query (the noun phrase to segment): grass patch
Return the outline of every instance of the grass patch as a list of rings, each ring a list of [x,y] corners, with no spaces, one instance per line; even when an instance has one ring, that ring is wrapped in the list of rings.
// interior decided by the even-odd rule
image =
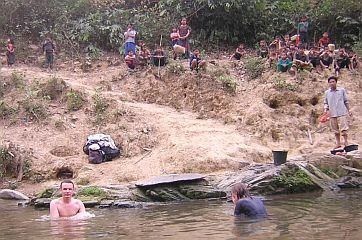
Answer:
[[[102,97],[98,89],[95,94],[94,94],[92,98],[93,100],[93,112],[95,113],[96,117],[96,123],[98,124],[105,120],[107,116],[106,111],[109,106],[105,98]]]
[[[218,79],[223,76],[228,76],[230,75],[230,71],[225,67],[216,66],[213,68],[207,68],[207,71],[209,71],[209,75],[213,76],[215,78],[213,79]]]
[[[290,91],[294,91],[298,90],[298,85],[296,84],[287,83],[285,77],[275,77],[273,81],[274,88],[281,91],[285,90]]]
[[[0,97],[3,97],[8,90],[8,86],[9,84],[5,81],[0,81]]]
[[[1,119],[5,119],[10,116],[14,114],[16,111],[17,110],[9,106],[6,102],[2,101],[0,101],[0,117]]]
[[[186,70],[182,64],[178,62],[173,62],[167,65],[167,72],[170,73],[174,74],[179,75],[183,74]]]
[[[357,43],[356,41],[352,47],[353,51],[354,51],[356,52],[358,56],[362,56],[362,41],[357,41]]]
[[[19,102],[19,104],[24,110],[27,116],[30,120],[33,120],[34,119],[39,121],[42,120],[46,119],[48,115],[46,106],[45,105],[41,100],[32,98],[33,97],[28,97],[22,101]]]
[[[23,154],[18,156],[18,154],[20,154],[20,149],[12,144],[11,143],[10,147],[0,146],[0,178],[9,177],[14,177],[18,175],[20,169],[20,165],[22,167],[22,171],[23,177],[28,177],[30,172],[31,166],[31,162],[28,155],[23,155],[28,153],[24,152],[21,152]]]
[[[56,77],[53,77],[46,82],[47,83],[42,84],[41,83],[39,87],[40,89],[37,95],[46,99],[54,100],[60,97],[63,93],[67,87],[67,86],[64,80],[61,79]]]
[[[0,146],[0,178],[2,178],[8,175],[12,168],[12,161],[13,157],[9,152],[7,148],[3,146]]]
[[[236,92],[237,84],[236,80],[231,76],[229,76],[223,75],[219,77],[218,80],[222,82],[224,88],[229,91],[229,92],[234,93]]]
[[[91,186],[83,188],[78,191],[77,196],[94,197],[102,197],[106,198],[108,196],[107,192],[100,188],[101,187],[94,186]]]
[[[81,109],[85,102],[84,97],[83,99],[83,94],[80,92],[72,89],[66,93],[66,97],[67,109],[70,111],[76,111],[80,109]]]
[[[16,88],[22,89],[24,88],[26,84],[25,83],[25,74],[14,71],[11,75],[10,79],[11,81],[11,85],[12,85]]]
[[[265,68],[264,63],[262,58],[258,57],[251,57],[246,59],[245,64],[246,73],[247,73],[250,79],[255,79],[261,76],[264,71]]]

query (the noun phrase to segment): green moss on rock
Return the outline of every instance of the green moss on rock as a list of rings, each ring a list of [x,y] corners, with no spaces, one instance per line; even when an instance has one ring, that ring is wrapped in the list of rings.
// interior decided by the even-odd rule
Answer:
[[[290,169],[281,173],[280,175],[273,178],[272,185],[273,187],[278,189],[282,189],[280,192],[280,190],[277,192],[292,193],[297,193],[313,191],[319,189],[319,188],[305,172],[299,169],[295,170],[294,169]]]
[[[77,194],[77,197],[104,197],[104,198],[108,197],[108,193],[99,187],[95,186],[88,186],[90,187],[85,187],[79,190]]]

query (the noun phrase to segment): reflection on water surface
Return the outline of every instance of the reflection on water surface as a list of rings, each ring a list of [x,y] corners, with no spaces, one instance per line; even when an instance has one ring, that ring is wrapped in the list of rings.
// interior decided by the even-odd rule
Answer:
[[[276,196],[268,199],[266,205],[269,215],[267,219],[259,220],[236,218],[232,216],[233,204],[224,202],[210,202],[202,201],[153,206],[146,209],[93,209],[89,210],[97,216],[84,221],[49,221],[47,216],[48,212],[35,210],[31,207],[17,207],[16,202],[0,200],[0,239],[85,239],[192,239],[306,239],[361,239],[362,213],[362,191],[345,191],[326,193]]]

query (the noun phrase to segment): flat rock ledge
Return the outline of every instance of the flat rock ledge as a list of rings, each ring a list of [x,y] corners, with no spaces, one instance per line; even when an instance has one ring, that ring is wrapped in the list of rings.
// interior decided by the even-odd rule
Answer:
[[[8,189],[4,189],[0,190],[0,199],[18,200],[29,200],[29,197],[28,197],[22,193],[14,190]]]
[[[89,186],[80,187],[76,197],[82,200],[87,208],[95,207],[102,208],[144,208],[154,205],[164,204],[173,201],[188,201],[198,199],[228,199],[231,187],[236,183],[243,182],[248,184],[252,192],[263,195],[293,193],[307,192],[319,190],[322,191],[335,191],[344,188],[360,188],[362,185],[362,154],[358,151],[353,151],[344,156],[339,156],[328,154],[312,154],[304,155],[288,159],[287,163],[277,166],[270,164],[258,164],[246,167],[240,171],[206,175],[198,174],[174,174],[157,177],[127,185]],[[50,200],[59,197],[58,187],[54,186],[45,190],[36,197],[27,203],[37,208],[49,208]]]

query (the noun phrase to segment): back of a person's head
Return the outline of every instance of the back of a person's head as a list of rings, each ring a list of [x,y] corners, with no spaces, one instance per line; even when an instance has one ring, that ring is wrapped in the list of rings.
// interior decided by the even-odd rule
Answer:
[[[231,191],[234,195],[235,193],[239,199],[245,197],[250,197],[250,196],[247,185],[243,183],[239,183],[235,184],[232,188]]]

